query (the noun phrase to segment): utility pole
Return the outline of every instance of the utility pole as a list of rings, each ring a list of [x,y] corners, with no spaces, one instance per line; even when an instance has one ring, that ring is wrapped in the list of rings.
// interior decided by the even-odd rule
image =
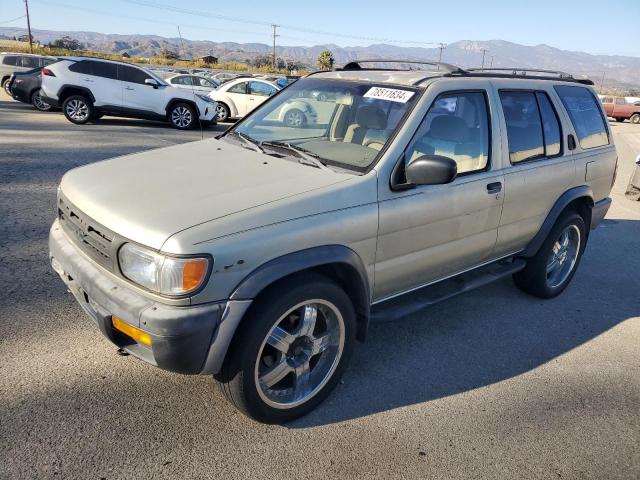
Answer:
[[[482,54],[482,64],[481,68],[484,68],[485,59],[485,55],[488,50],[489,49],[484,48],[482,50],[481,48]]]
[[[439,51],[440,49],[438,62],[441,62],[442,60],[443,51],[446,47],[447,45],[444,43],[439,43],[438,45]]]
[[[603,71],[600,84],[599,93],[602,94],[604,79],[605,79],[605,75],[606,71]]]
[[[273,40],[272,61],[272,66],[275,72],[276,68],[276,37],[280,36],[276,34],[276,29],[280,26],[276,24],[272,24],[273,32]]]
[[[488,68],[492,68],[494,58],[493,54],[490,58],[490,67]]]
[[[32,38],[30,22],[29,11],[28,4],[28,0],[24,0],[26,10],[26,14],[28,30],[29,45],[30,53],[33,53]]]

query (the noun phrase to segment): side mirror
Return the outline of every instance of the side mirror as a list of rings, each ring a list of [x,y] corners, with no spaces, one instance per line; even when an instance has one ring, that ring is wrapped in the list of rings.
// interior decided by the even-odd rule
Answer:
[[[452,159],[448,157],[439,155],[424,155],[414,160],[405,167],[405,174],[407,183],[415,185],[428,185],[447,184],[454,180],[457,174],[457,163]]]
[[[155,89],[158,88],[158,82],[154,79],[150,78],[146,78],[144,82],[147,85],[151,86]]]

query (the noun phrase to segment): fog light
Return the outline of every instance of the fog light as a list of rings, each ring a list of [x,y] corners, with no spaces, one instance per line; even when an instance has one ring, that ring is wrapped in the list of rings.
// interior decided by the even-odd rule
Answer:
[[[116,316],[112,316],[112,325],[114,329],[122,333],[131,338],[137,342],[148,347],[151,347],[151,337],[145,332],[124,322]]]

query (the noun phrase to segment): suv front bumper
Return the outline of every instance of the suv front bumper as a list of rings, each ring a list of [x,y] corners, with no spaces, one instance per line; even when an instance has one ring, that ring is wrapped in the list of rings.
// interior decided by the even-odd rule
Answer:
[[[188,374],[211,374],[219,371],[234,333],[251,301],[228,301],[190,306],[172,306],[160,303],[141,294],[124,281],[105,271],[91,260],[73,244],[56,220],[51,227],[49,239],[50,259],[53,268],[60,276],[82,308],[94,321],[104,336],[120,348],[146,362],[166,370]],[[112,315],[147,334],[151,337],[151,348],[139,343],[114,329],[112,325]]]

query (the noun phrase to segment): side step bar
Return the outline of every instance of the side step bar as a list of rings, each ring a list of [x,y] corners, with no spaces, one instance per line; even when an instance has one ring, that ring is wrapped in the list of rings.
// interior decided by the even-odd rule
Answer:
[[[373,306],[371,310],[371,321],[385,321],[396,320],[410,315],[432,305],[473,289],[480,287],[517,272],[525,267],[526,261],[518,258],[510,260],[502,260],[485,266],[427,286],[401,296],[393,298]]]

